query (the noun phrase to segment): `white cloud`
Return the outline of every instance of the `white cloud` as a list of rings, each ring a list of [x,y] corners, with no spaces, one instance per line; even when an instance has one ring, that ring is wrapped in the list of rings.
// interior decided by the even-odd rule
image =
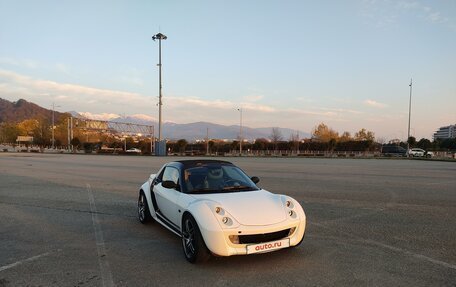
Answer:
[[[383,1],[363,1],[364,5],[362,6],[361,13],[362,16],[367,19],[374,22],[377,27],[385,27],[396,23],[399,18],[403,17],[404,14],[410,14],[416,17],[432,23],[446,24],[450,28],[454,30],[456,26],[454,20],[444,16],[442,11],[438,11],[433,8],[416,1],[394,1],[387,0]]]
[[[248,95],[243,97],[244,101],[249,102],[256,102],[264,98],[264,96],[263,95],[251,94],[253,95]]]
[[[70,72],[70,70],[68,66],[62,63],[57,63],[56,65],[55,63],[55,68],[60,72],[67,74],[71,73]]]
[[[38,62],[28,59],[17,59],[6,57],[0,57],[0,64],[12,65],[13,66],[23,67],[31,69],[35,69],[39,67],[39,66]]]
[[[368,99],[363,102],[366,106],[377,108],[384,108],[388,105],[375,101],[376,100],[373,100]]]
[[[45,94],[54,99],[57,99],[69,105],[83,106],[88,103],[103,106],[109,109],[114,105],[120,107],[125,106],[142,107],[145,103],[149,103],[151,99],[142,95],[135,93],[95,88],[72,84],[62,83],[46,80],[36,79],[9,71],[4,70],[0,70],[0,77],[5,83],[2,87],[3,93],[10,92],[17,94],[21,94],[32,97],[36,100],[42,100],[42,95]]]
[[[427,19],[428,19],[432,22],[439,22],[443,21],[443,19],[440,13],[438,12],[432,12],[434,13],[430,13],[427,17]]]
[[[163,121],[182,123],[204,121],[227,125],[237,125],[239,121],[239,113],[236,108],[243,107],[243,123],[247,126],[254,127],[277,126],[309,131],[319,122],[324,122],[330,126],[344,130],[359,129],[359,122],[363,120],[364,113],[360,111],[342,108],[335,108],[315,107],[305,104],[306,109],[300,109],[299,105],[285,108],[245,101],[241,102],[218,99],[207,99],[195,97],[170,96],[163,97]],[[124,115],[130,115],[148,120],[158,118],[157,98],[137,93],[96,88],[73,84],[39,79],[0,69],[0,95],[14,101],[22,98],[36,103],[44,107],[50,108],[53,102],[60,107],[55,110],[64,111],[83,111],[85,116],[93,119],[108,120]],[[384,105],[371,100],[367,100],[368,105],[378,107]]]
[[[336,112],[342,114],[347,114],[345,113],[352,114],[363,114],[363,112],[355,110],[339,108],[319,108],[320,110]]]
[[[258,111],[268,113],[276,112],[277,110],[274,108],[270,106],[257,104],[256,103],[242,102],[240,105],[244,111],[245,110]]]

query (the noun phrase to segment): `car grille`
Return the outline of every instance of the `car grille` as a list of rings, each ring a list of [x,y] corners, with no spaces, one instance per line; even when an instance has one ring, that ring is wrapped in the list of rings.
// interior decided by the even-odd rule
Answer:
[[[259,243],[273,241],[278,240],[284,238],[288,236],[290,232],[290,229],[284,229],[286,230],[277,231],[277,232],[261,234],[245,235],[239,235],[239,242],[240,244]]]

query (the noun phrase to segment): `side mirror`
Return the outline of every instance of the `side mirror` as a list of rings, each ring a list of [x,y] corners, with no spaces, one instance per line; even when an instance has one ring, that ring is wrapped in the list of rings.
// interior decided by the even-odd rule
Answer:
[[[163,181],[162,184],[163,187],[169,189],[175,189],[177,186],[177,184],[172,181]]]
[[[256,184],[261,180],[257,177],[255,176],[254,176],[250,178],[252,179],[251,180]]]

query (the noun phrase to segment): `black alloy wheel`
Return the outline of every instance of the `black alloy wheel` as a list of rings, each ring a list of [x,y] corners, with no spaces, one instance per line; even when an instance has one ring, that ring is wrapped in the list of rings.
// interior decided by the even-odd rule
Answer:
[[[151,219],[151,217],[147,202],[147,200],[143,192],[141,191],[139,195],[138,202],[138,218],[141,223],[144,224],[150,221]]]
[[[199,263],[207,261],[211,255],[203,239],[200,231],[196,222],[192,216],[188,215],[183,219],[182,230],[182,242],[184,254],[187,260],[192,263]]]

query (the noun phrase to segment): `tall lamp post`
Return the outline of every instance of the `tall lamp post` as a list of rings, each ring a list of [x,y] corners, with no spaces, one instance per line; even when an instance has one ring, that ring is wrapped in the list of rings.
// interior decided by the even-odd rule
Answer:
[[[409,85],[410,89],[409,104],[409,111],[408,124],[408,128],[407,145],[407,154],[409,157],[409,152],[410,146],[409,142],[410,136],[410,131],[411,113],[411,107],[412,89],[412,78]]]
[[[168,39],[166,38],[168,37],[161,33],[152,36],[152,40],[158,40],[159,44],[159,61],[158,65],[159,69],[159,130],[158,134],[159,148],[159,155],[161,155],[162,143],[161,145],[162,135],[162,73],[161,52],[161,41]],[[166,149],[165,147],[165,151],[166,153]]]
[[[240,140],[240,156],[242,156],[242,143],[243,139],[242,132],[242,108],[241,108],[236,109],[240,112],[240,136],[239,134]]]
[[[54,128],[55,130],[55,107],[59,107],[61,106],[56,106],[54,102],[52,104],[52,149],[56,148],[55,147]]]

